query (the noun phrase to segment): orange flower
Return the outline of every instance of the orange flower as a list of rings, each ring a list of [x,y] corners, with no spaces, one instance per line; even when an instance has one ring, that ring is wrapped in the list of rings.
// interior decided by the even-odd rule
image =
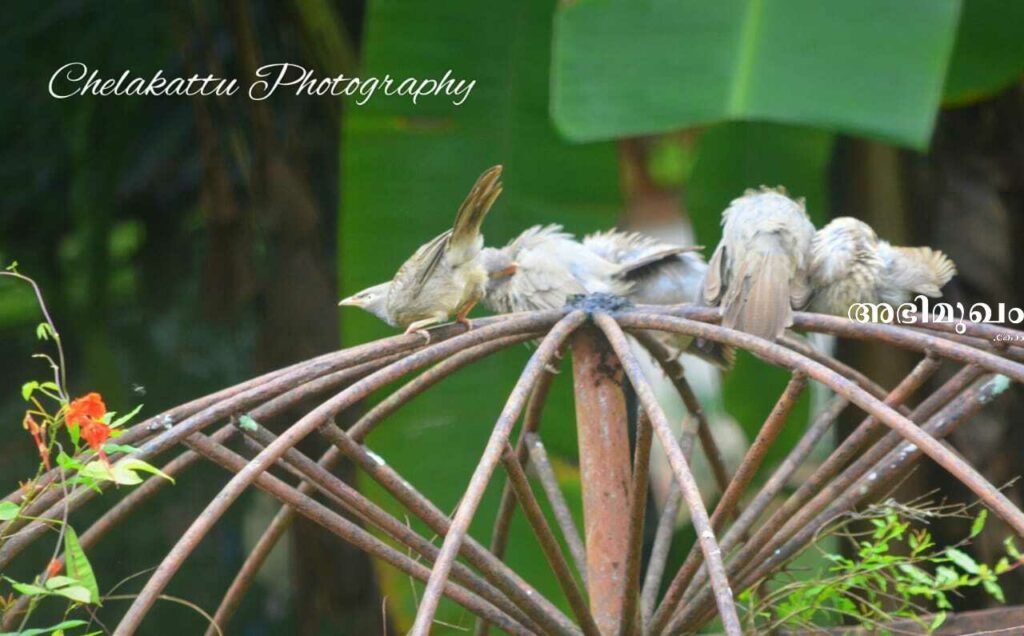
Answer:
[[[68,407],[65,417],[66,424],[70,426],[82,426],[87,422],[100,420],[106,413],[106,407],[100,394],[93,392],[72,401]]]
[[[46,469],[50,471],[51,467],[49,457],[50,453],[44,439],[42,427],[32,418],[30,414],[26,413],[23,422],[23,428],[29,431],[33,438],[37,447],[40,456]]]
[[[82,439],[95,451],[103,462],[109,463],[106,455],[102,447],[105,442],[110,438],[110,428],[105,424],[97,420],[88,420],[82,425],[80,434]]]
[[[52,559],[48,565],[47,570],[47,578],[51,578],[59,574],[62,568],[62,565],[60,561],[56,559]]]

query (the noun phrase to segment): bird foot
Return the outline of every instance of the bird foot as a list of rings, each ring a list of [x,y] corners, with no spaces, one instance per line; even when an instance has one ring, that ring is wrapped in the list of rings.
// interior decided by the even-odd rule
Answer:
[[[553,363],[547,362],[549,363],[545,363],[544,367],[547,372],[553,375],[557,375],[560,374],[560,369],[552,364]]]
[[[472,321],[464,316],[456,316],[456,322],[466,327],[467,332],[473,328]]]
[[[416,328],[410,327],[405,331],[405,335],[414,334],[424,337],[424,341],[423,346],[431,344],[431,334],[427,329],[423,328]]]

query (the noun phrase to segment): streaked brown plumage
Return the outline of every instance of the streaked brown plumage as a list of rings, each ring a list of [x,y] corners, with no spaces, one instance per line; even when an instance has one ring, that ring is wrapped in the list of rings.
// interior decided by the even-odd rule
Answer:
[[[371,287],[343,300],[339,304],[364,308],[394,326],[405,327],[407,333],[415,331],[426,334],[425,328],[454,317],[460,322],[468,323],[465,316],[483,295],[488,276],[479,259],[484,240],[480,230],[484,218],[502,190],[500,179],[502,166],[493,166],[480,176],[459,209],[452,228],[419,248],[399,269],[391,281]]]
[[[954,263],[942,252],[928,247],[899,248],[879,239],[873,229],[866,223],[850,217],[840,217],[831,222],[816,233],[811,245],[810,276],[812,291],[809,309],[816,312],[846,316],[854,303],[886,303],[895,305],[908,301],[914,293],[933,297],[941,296],[941,287],[949,281],[956,272]]]
[[[709,263],[702,290],[702,301],[709,306],[722,306],[722,325],[773,340],[781,336],[792,323],[792,307],[802,308],[809,298],[808,271],[808,253],[814,230],[802,202],[789,198],[783,189],[771,189],[763,187],[759,190],[748,190],[743,197],[734,200],[722,214],[723,236]]]

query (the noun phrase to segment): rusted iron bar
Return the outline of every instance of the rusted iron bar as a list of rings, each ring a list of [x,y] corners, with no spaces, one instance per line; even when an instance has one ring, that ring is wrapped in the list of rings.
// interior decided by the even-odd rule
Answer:
[[[887,394],[885,389],[859,371],[831,356],[819,350],[801,337],[793,335],[785,335],[777,341],[783,345],[813,360],[853,381],[878,399],[884,399]],[[901,413],[906,414],[907,410],[904,408]]]
[[[602,329],[619,358],[620,362],[653,426],[654,430],[667,456],[690,512],[693,526],[707,562],[713,591],[726,634],[730,636],[739,636],[742,632],[719,548],[698,488],[686,460],[674,440],[668,420],[657,401],[653,391],[638,362],[632,353],[625,335],[616,320],[606,314],[598,314],[593,320]]]
[[[673,481],[670,485],[657,527],[653,544],[647,565],[641,597],[641,612],[643,633],[648,633],[647,627],[653,614],[662,582],[665,567],[668,559],[682,498],[678,485]],[[683,433],[680,437],[680,448],[685,458],[689,463],[693,445],[693,435],[686,436],[687,420],[683,420]]]
[[[547,365],[564,341],[587,317],[577,309],[561,320],[548,333],[530,359],[512,392],[495,426],[449,528],[431,575],[423,594],[417,614],[410,632],[411,636],[426,636],[429,632],[449,572],[495,469],[517,419],[526,401]]]
[[[945,619],[940,627],[934,631],[929,636],[1019,636],[1024,633],[1024,605],[1013,606],[945,614]],[[912,620],[907,619],[883,623],[869,629],[857,626],[825,628],[815,628],[814,633],[823,636],[874,636],[880,633],[888,633],[912,636],[925,636],[929,634],[921,625],[929,625],[937,616],[933,614],[926,614]],[[807,634],[806,630],[786,630],[781,632],[779,636],[799,636]]]
[[[603,634],[618,634],[622,618],[622,595],[629,538],[629,520],[622,513],[628,506],[630,473],[630,449],[625,396],[623,388],[624,375],[618,360],[606,341],[594,326],[588,325],[576,331],[571,341],[576,418],[583,505],[589,600],[594,617]]]
[[[586,584],[586,553],[584,544],[569,507],[558,481],[541,438],[538,433],[527,433],[526,444],[530,465],[535,471],[550,504],[555,518],[562,534],[581,580]]]
[[[171,448],[191,432],[202,430],[217,421],[244,410],[253,404],[269,398],[274,398],[252,411],[254,419],[268,417],[305,399],[315,392],[310,383],[320,376],[311,373],[306,366],[300,366],[299,370],[291,374],[282,375],[265,386],[257,386],[236,394],[224,401],[213,404],[175,424],[169,421],[159,429],[164,432],[143,444],[133,457],[146,460]],[[36,514],[36,506],[26,510],[24,514],[46,518],[62,518],[66,506],[69,514],[110,486],[104,483],[98,485],[99,490],[83,486],[74,489],[69,496],[60,501],[63,492],[56,488],[33,504],[38,505],[45,499],[53,504],[43,512]],[[5,568],[9,561],[48,530],[48,524],[35,520],[0,547],[0,569]],[[383,365],[383,360],[370,360],[351,365],[344,363],[342,383],[362,377]],[[385,355],[385,360],[391,356]]]
[[[379,558],[403,572],[422,581],[429,578],[430,569],[381,541],[367,531],[266,472],[260,472],[253,480],[254,485],[294,508],[301,514],[372,556]],[[447,583],[444,594],[476,614],[484,613],[494,623],[517,634],[528,635],[534,633],[518,623],[475,593],[455,583]],[[198,433],[188,438],[186,443],[194,450],[231,472],[238,473],[246,468],[247,460],[235,453],[212,442],[204,434]]]
[[[362,470],[433,531],[442,536],[446,534],[451,524],[451,519],[398,473],[332,422],[320,429],[320,434],[354,462]],[[504,563],[467,535],[461,554],[493,584],[500,589],[549,633],[567,636],[581,634],[579,628],[555,606]]]
[[[554,374],[551,370],[545,368],[528,401],[523,418],[522,432],[517,440],[516,447],[517,457],[521,463],[527,460],[527,436],[539,430],[542,415]],[[515,498],[507,479],[502,492],[492,531],[490,551],[499,560],[503,559],[507,545],[513,515],[515,508]],[[474,631],[474,636],[486,636],[489,632],[489,623],[478,617]],[[554,357],[560,362],[561,357],[560,353]]]
[[[769,546],[751,562],[751,567],[743,574],[738,589],[744,589],[764,578],[811,543],[824,526],[840,515],[876,494],[889,483],[903,474],[924,455],[915,444],[904,442],[873,463],[866,472],[851,466],[849,470],[863,475],[832,500],[827,508],[799,529],[797,533],[782,545]],[[928,420],[922,429],[941,439],[970,419],[1002,393],[1009,385],[1008,378],[997,376],[966,390]],[[708,619],[709,599],[699,593],[673,623],[676,629],[670,629],[669,634],[692,628],[699,615],[702,621]]]
[[[277,461],[286,449],[292,447],[307,435],[333,417],[379,388],[407,374],[465,348],[494,338],[514,333],[517,328],[527,331],[543,328],[558,315],[535,314],[522,317],[522,322],[515,318],[492,326],[482,327],[425,348],[366,377],[320,405],[291,427],[233,478],[228,483],[193,523],[160,564],[130,607],[115,631],[115,636],[134,634],[149,609],[191,552],[228,508],[260,474]]]
[[[653,356],[673,385],[691,416],[697,420],[697,434],[719,491],[724,492],[730,480],[723,456],[715,440],[702,405],[686,379],[684,368],[668,348],[646,331],[635,331],[630,334]]]
[[[738,567],[747,567],[768,544],[778,545],[831,502],[835,496],[845,490],[860,474],[848,468],[840,478],[835,478],[851,459],[857,457],[856,466],[865,471],[901,440],[901,436],[893,431],[880,441],[868,447],[874,437],[873,426],[878,426],[877,421],[869,416],[851,435],[847,437],[780,508],[771,516],[742,550],[733,558]],[[911,392],[933,373],[936,367],[926,357],[892,392],[891,401],[905,400]],[[933,413],[942,404],[929,398],[922,402],[911,414],[912,421],[922,421]],[[962,378],[969,377],[976,378],[975,367],[968,366],[946,384],[959,386]]]
[[[226,628],[250,588],[263,564],[277,544],[291,526],[297,513],[295,509],[287,505],[281,507],[249,553],[221,601],[214,615],[213,625],[208,626],[205,636],[219,636]],[[343,455],[333,446],[319,459],[318,464],[327,470],[332,470],[338,463]],[[304,481],[297,489],[300,493],[307,496],[315,490],[310,482]]]
[[[364,439],[384,420],[412,399],[467,365],[474,363],[498,351],[534,338],[539,334],[527,333],[500,338],[465,349],[442,361],[401,387],[372,408],[350,427],[349,433],[358,440]]]
[[[622,588],[622,615],[620,636],[633,636],[639,633],[642,623],[639,613],[640,572],[643,543],[643,531],[648,495],[649,473],[653,435],[653,431],[648,415],[641,409],[637,419],[636,436],[632,474],[628,502],[628,513],[629,531],[626,556],[625,579]]]
[[[790,413],[807,385],[807,378],[802,373],[794,373],[745,455],[737,471],[710,518],[711,530],[718,533],[738,502],[746,488],[755,476],[770,448],[785,424]],[[667,591],[660,610],[655,612],[651,621],[652,630],[659,631],[668,619],[667,613],[678,604],[686,587],[702,563],[698,548],[694,545]]]
[[[79,542],[84,550],[89,550],[94,546],[112,529],[134,512],[144,503],[160,492],[164,487],[172,483],[164,478],[150,478],[126,495],[91,525],[79,538]],[[161,468],[164,473],[171,477],[177,476],[201,458],[197,453],[187,449]],[[32,600],[31,596],[21,596],[4,614],[0,626],[4,630],[12,630],[16,629],[15,618],[23,614]],[[235,427],[226,424],[210,438],[214,441],[223,445],[235,434]],[[65,560],[63,554],[56,559],[63,567]]]
[[[850,381],[820,364],[786,348],[753,336],[711,325],[668,316],[651,316],[632,313],[623,313],[617,317],[623,325],[636,328],[651,328],[698,336],[751,351],[770,362],[802,372],[847,398],[916,445],[971,490],[1018,533],[1024,536],[1024,513],[972,467],[910,421]],[[996,366],[1010,369],[1014,375],[1024,375],[1024,368],[1004,359],[988,360],[994,356],[984,354],[983,366]],[[937,356],[958,345],[937,339],[930,339]],[[887,325],[859,325],[866,327],[890,327]],[[956,358],[971,358],[956,352]],[[900,332],[901,336],[919,336]]]
[[[868,416],[854,432],[844,440],[784,503],[758,530],[754,538],[733,557],[728,567],[729,574],[733,575],[756,554],[766,541],[774,539],[793,516],[797,514],[802,506],[821,491],[874,437],[874,430],[881,427],[876,418]],[[728,552],[736,546],[788,479],[788,475],[779,474],[778,478],[772,477],[752,504],[758,509],[757,516],[741,517],[726,534],[722,541],[723,550]],[[941,363],[937,358],[926,356],[914,368],[886,397],[885,404],[895,407],[902,404],[937,371]],[[911,419],[917,421],[931,414],[941,403],[928,398],[911,413]],[[809,444],[797,444],[801,457],[783,463],[782,467],[790,474],[797,468],[816,441]],[[818,437],[834,422],[839,413],[838,409],[834,416],[816,422],[808,432]],[[699,576],[694,582],[687,581],[687,589],[682,598],[687,599],[703,584],[703,578]],[[949,386],[958,386],[963,390],[958,376],[937,393],[945,395]],[[844,400],[843,406],[835,406],[840,410],[846,406],[845,398],[838,397],[833,400]]]
[[[974,363],[993,373],[1000,373],[1019,383],[1024,383],[1024,365],[984,351],[980,351],[944,338],[888,324],[855,322],[845,318],[821,314],[794,312],[794,328],[804,330],[831,334],[851,339],[883,342],[901,348],[921,352],[931,351],[937,356],[966,364]],[[633,316],[672,316],[679,317],[691,323],[695,321],[708,325],[719,322],[721,317],[717,309],[687,305],[665,306],[646,306],[639,306]],[[1024,332],[1008,329],[999,328],[994,332],[1013,339],[1024,337]],[[982,335],[977,329],[989,326],[972,323],[965,323],[968,333]],[[923,326],[930,327],[939,325],[928,324]],[[717,340],[709,335],[708,339]]]
[[[583,630],[584,636],[602,636],[600,631],[582,593],[574,579],[556,538],[547,522],[543,512],[533,493],[526,475],[511,446],[507,445],[501,459],[507,471],[512,489],[527,519],[558,582]]]
[[[314,487],[338,502],[342,507],[358,516],[365,522],[376,526],[389,536],[424,557],[427,562],[434,562],[438,552],[437,547],[330,472],[296,449],[292,448],[285,452],[282,461],[286,462],[298,473],[299,477],[311,483]],[[491,603],[524,626],[536,628],[532,621],[495,588],[479,577],[468,568],[457,562],[453,567],[452,576],[459,583]],[[257,424],[255,428],[246,427],[243,432],[256,443],[259,451],[273,443],[276,438],[271,432]]]

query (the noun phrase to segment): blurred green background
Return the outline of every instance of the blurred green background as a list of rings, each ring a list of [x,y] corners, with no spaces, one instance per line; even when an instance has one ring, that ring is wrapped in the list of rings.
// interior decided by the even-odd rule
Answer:
[[[0,123],[6,140],[0,178],[0,259],[39,279],[68,345],[72,392],[100,391],[118,408],[143,401],[149,414],[285,364],[391,333],[386,326],[354,310],[338,313],[335,299],[387,278],[416,246],[445,229],[470,183],[489,164],[505,164],[505,193],[484,225],[489,244],[502,244],[532,223],[558,222],[577,235],[618,224],[712,247],[718,240],[720,211],[747,187],[781,184],[805,199],[816,223],[844,214],[865,218],[893,243],[933,245],[950,253],[961,273],[946,292],[956,300],[1023,304],[1024,240],[1024,4],[991,0],[866,0],[856,3],[809,0],[578,0],[572,3],[450,0],[313,0],[164,3],[64,0],[45,7],[21,0],[8,4],[0,36]],[[407,627],[420,587],[301,524],[261,578],[233,625],[232,633],[379,634],[385,596],[390,630]],[[453,508],[528,351],[518,348],[488,358],[423,395],[370,437],[369,444],[445,509]],[[49,97],[49,75],[68,61],[82,61],[105,76],[210,73],[247,83],[261,64],[288,61],[328,76],[439,78],[446,72],[477,83],[465,103],[376,95],[363,106],[344,99],[279,93],[262,103],[244,97]],[[157,563],[227,477],[202,466],[94,549],[101,588]],[[32,469],[32,443],[21,427],[19,385],[45,371],[31,355],[38,313],[26,289],[0,280],[0,436],[0,480],[8,491]],[[168,589],[212,611],[273,506],[254,493],[240,500]],[[735,371],[701,389],[727,436],[754,434],[785,382],[786,375],[744,356]],[[952,440],[996,484],[1018,475],[1024,432],[1010,425],[1023,411],[1019,393],[973,425],[971,440]],[[567,488],[575,493],[575,431],[569,373],[558,376],[543,428]],[[518,516],[509,559],[545,593],[564,603],[540,554]],[[841,355],[887,386],[913,362],[898,352],[860,345],[840,348]],[[182,607],[157,605],[146,633],[197,633],[203,621]],[[939,471],[925,465],[905,487],[909,493],[941,488],[950,498],[968,497]],[[767,469],[799,435],[809,408],[805,402],[773,451]],[[485,541],[496,504],[496,486],[479,512],[473,533]],[[986,561],[1000,550],[1001,530],[994,522],[975,547]],[[47,559],[43,548],[17,561],[26,578]],[[444,605],[441,620],[466,627],[468,615]],[[1024,602],[1024,581],[1007,589],[1010,603]],[[683,523],[674,558],[693,540]],[[113,622],[123,608],[111,602],[99,615]],[[94,504],[72,523],[83,527],[100,506]],[[953,522],[936,536],[963,537]]]

